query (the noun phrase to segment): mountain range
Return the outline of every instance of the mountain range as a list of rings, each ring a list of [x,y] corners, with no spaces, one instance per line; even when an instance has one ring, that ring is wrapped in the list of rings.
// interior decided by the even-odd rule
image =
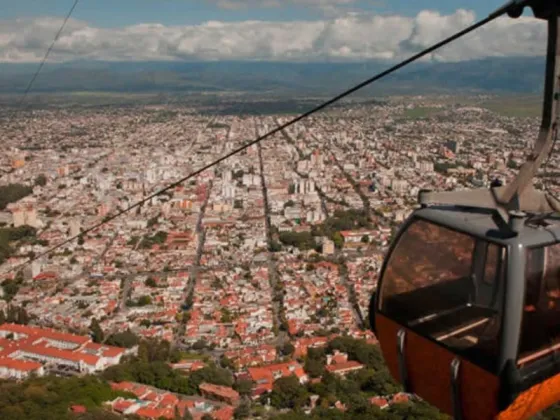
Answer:
[[[332,63],[326,62],[308,63],[232,61],[198,62],[120,62],[75,61],[59,64],[46,63],[33,86],[33,92],[106,91],[117,92],[249,92],[299,94],[332,94],[370,77],[394,64],[386,61],[372,61],[357,63]],[[422,93],[457,93],[457,91],[473,93],[541,93],[544,75],[544,57],[502,57],[449,63],[422,62],[413,64],[404,68],[369,88],[377,93],[393,94]],[[24,91],[38,64],[14,64],[0,63],[0,93],[20,93]]]

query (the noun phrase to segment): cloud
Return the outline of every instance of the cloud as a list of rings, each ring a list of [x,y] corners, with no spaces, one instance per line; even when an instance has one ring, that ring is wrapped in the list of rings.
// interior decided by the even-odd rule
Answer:
[[[230,9],[261,8],[282,7],[294,5],[297,6],[316,7],[321,9],[334,7],[347,6],[351,5],[357,2],[357,0],[210,0],[221,8]]]
[[[53,62],[78,59],[123,60],[219,60],[223,59],[260,60],[313,60],[334,59],[341,60],[402,59],[450,35],[474,22],[476,18],[473,12],[461,9],[450,15],[443,15],[434,11],[422,11],[415,17],[350,13],[336,18],[313,21],[272,22],[260,21],[227,22],[211,21],[199,25],[177,26],[165,26],[161,24],[142,24],[119,28],[97,28],[83,21],[70,19],[50,56]],[[546,23],[526,16],[518,19],[501,18],[433,54],[431,59],[442,61],[457,61],[492,56],[533,55],[545,54]],[[0,21],[0,62],[27,62],[41,60],[61,23],[61,19],[45,17]]]
[[[385,0],[368,0],[366,5],[361,4],[360,0],[208,0],[223,9],[234,10],[246,9],[267,8],[296,7],[312,9],[319,11],[324,17],[337,17],[352,12],[365,12],[364,6],[369,8],[373,8],[386,5]]]

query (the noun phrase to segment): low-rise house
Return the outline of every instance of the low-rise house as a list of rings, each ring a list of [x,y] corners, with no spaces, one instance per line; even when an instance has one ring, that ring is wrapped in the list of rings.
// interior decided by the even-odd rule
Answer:
[[[216,385],[208,383],[203,383],[199,385],[199,390],[202,396],[207,398],[225,402],[231,405],[237,405],[240,398],[239,393],[230,387]]]

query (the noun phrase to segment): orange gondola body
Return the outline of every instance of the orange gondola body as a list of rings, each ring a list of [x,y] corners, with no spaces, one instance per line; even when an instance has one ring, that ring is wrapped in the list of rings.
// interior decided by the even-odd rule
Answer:
[[[471,420],[518,420],[527,419],[560,400],[560,359],[557,355],[560,345],[560,222],[552,219],[541,220],[538,225],[524,224],[519,232],[507,234],[499,230],[493,214],[476,209],[455,209],[432,207],[416,210],[404,226],[394,242],[384,264],[377,292],[372,300],[371,321],[390,372],[408,391],[417,395],[458,419]]]

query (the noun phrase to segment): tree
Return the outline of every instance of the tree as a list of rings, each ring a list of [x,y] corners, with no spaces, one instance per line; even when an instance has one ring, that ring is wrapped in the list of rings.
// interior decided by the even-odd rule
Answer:
[[[193,420],[193,418],[188,408],[185,407],[185,409],[183,415],[182,420]]]
[[[220,359],[220,365],[222,368],[229,369],[233,369],[234,367],[234,365],[231,359],[230,360],[227,356],[223,355]]]
[[[181,322],[185,324],[189,322],[192,316],[190,312],[188,311],[184,311],[182,314]]]
[[[251,414],[251,408],[249,403],[245,401],[244,401],[235,409],[234,414],[234,418],[237,419],[241,419],[248,418]]]
[[[364,243],[369,243],[370,239],[368,235],[363,235],[361,238],[361,242]]]
[[[335,232],[332,237],[332,239],[336,248],[338,249],[342,249],[344,245],[344,239],[340,232]]]
[[[511,169],[517,169],[518,167],[518,165],[514,160],[510,159],[507,163],[507,167]]]
[[[150,339],[142,341],[139,345],[139,351],[143,346],[146,350],[144,354],[148,362],[166,361],[169,359],[170,351],[171,346],[169,342],[165,340]]]
[[[247,396],[251,395],[253,387],[253,382],[250,380],[240,380],[234,385],[234,389],[242,396]]]
[[[39,174],[35,179],[34,184],[37,186],[45,186],[47,182],[47,179],[45,175],[43,174]]]
[[[337,350],[348,353],[349,359],[354,360],[366,365],[371,368],[378,370],[387,369],[380,351],[379,347],[368,343],[364,340],[360,340],[345,336],[340,336],[330,341],[327,346],[327,351],[330,352]]]
[[[555,420],[560,419],[560,406],[558,405],[553,405],[553,406],[547,409],[541,413],[541,416],[542,420]]]
[[[83,236],[80,235],[78,238],[78,242],[77,240],[78,245],[82,246],[84,243],[85,242]]]
[[[138,300],[138,306],[144,306],[152,304],[152,300],[151,296],[147,295],[143,295],[145,296],[141,296]]]
[[[232,315],[228,309],[224,307],[222,307],[221,310],[221,322],[224,323],[231,323],[233,318],[232,319]]]
[[[0,186],[0,210],[4,210],[6,208],[7,204],[15,202],[33,193],[31,188],[22,184],[8,184],[10,185]]]
[[[29,322],[30,318],[26,311],[24,307],[20,307],[17,309],[16,322],[17,323],[23,325],[27,325]]]
[[[14,306],[10,305],[9,305],[7,309],[7,313],[6,320],[8,323],[15,323],[17,318],[17,314]]]
[[[104,334],[98,321],[96,318],[93,318],[89,328],[92,333],[92,338],[95,343],[102,343],[104,339]]]
[[[295,347],[289,342],[287,342],[280,348],[280,352],[284,355],[287,356],[291,356],[295,351]]]
[[[325,365],[320,359],[316,359],[307,357],[304,366],[304,370],[308,373],[310,377],[315,378],[319,377],[323,374]]]
[[[107,339],[106,344],[121,347],[129,348],[133,347],[138,344],[138,337],[133,333],[129,330],[113,334]]]
[[[279,235],[279,239],[284,245],[293,246],[303,250],[313,249],[315,246],[315,242],[313,237],[310,232],[281,232]]]
[[[308,395],[307,391],[299,382],[296,376],[292,375],[292,376],[280,378],[273,384],[273,391],[269,394],[270,396],[271,405],[276,408],[287,408],[294,409],[302,407],[306,402]]]
[[[229,370],[218,367],[214,365],[211,365],[198,370],[197,370],[191,374],[189,378],[193,386],[197,388],[201,383],[206,382],[218,385],[226,386],[231,387],[233,384],[233,378],[231,373]]]
[[[415,403],[409,403],[393,404],[388,411],[399,418],[413,419],[426,420],[430,419],[437,420],[444,420],[449,418],[434,407],[423,401],[420,401]]]
[[[273,240],[270,245],[269,248],[269,252],[274,252],[272,253],[278,252],[282,250],[282,248],[281,244],[276,241]]]
[[[63,378],[52,376],[47,376],[39,378],[32,378],[18,383],[5,381],[0,384],[0,396],[10,396],[10,398],[0,398],[0,418],[16,420],[78,419],[83,420],[115,420],[119,418],[101,409],[103,402],[114,399],[123,393],[112,390],[106,382],[94,376]],[[74,404],[79,404],[87,407],[88,412],[78,417],[70,414],[68,408]]]
[[[149,219],[147,223],[147,227],[152,227],[157,224],[159,217],[159,215],[158,215]]]
[[[153,288],[157,287],[157,283],[155,279],[151,276],[146,279],[145,284],[147,286]]]
[[[374,393],[378,395],[386,395],[395,393],[400,391],[400,387],[395,382],[387,369],[382,369],[377,371],[370,369],[365,369],[357,373],[356,377],[362,391]]]

